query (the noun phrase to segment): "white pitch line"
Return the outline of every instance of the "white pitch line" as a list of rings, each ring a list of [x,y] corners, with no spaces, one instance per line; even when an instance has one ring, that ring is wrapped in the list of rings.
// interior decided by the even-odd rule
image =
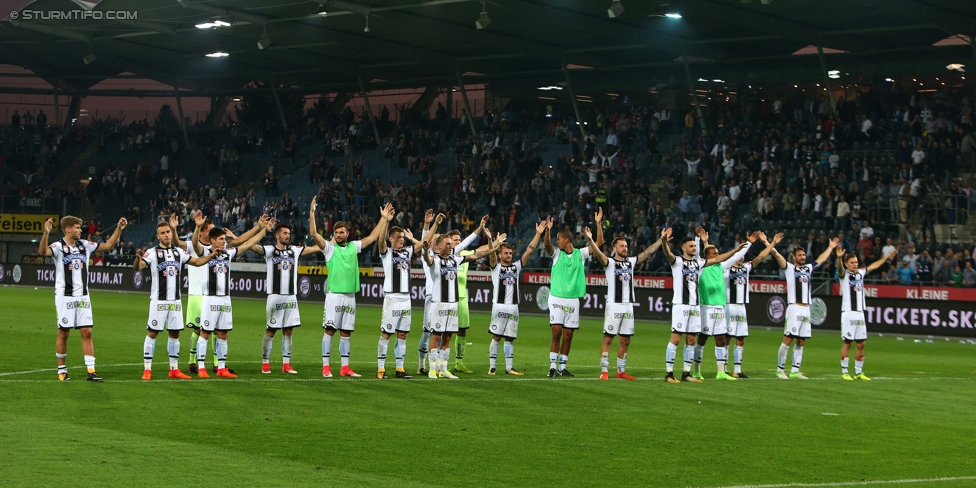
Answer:
[[[783,488],[806,487],[829,487],[852,486],[887,485],[888,484],[902,484],[925,483],[946,482],[970,480],[976,480],[976,476],[964,476],[960,477],[946,477],[918,479],[884,480],[862,481],[823,483],[797,483],[775,484],[749,485],[740,485],[717,487],[715,488]]]

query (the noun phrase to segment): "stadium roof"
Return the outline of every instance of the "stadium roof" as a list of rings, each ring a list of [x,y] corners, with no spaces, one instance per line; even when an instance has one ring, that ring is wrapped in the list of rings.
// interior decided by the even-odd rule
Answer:
[[[824,74],[817,55],[793,54],[825,49],[830,67],[868,80],[910,74],[945,73],[947,63],[976,64],[976,46],[967,45],[976,33],[976,0],[748,0],[671,0],[670,4],[646,0],[622,0],[623,12],[614,19],[607,16],[613,0],[312,0],[103,0],[95,4],[78,0],[36,0],[0,22],[0,63],[24,66],[66,92],[84,90],[104,79],[126,72],[208,95],[232,94],[256,79],[314,92],[360,91],[360,78],[368,89],[457,85],[456,73],[462,73],[466,82],[487,83],[495,90],[517,91],[564,81],[563,65],[571,67],[573,83],[597,87],[684,81],[686,58],[694,76],[740,84],[759,81],[820,80]],[[491,23],[480,30],[474,23],[485,10]],[[218,21],[230,25],[204,28],[196,25]],[[218,59],[204,56],[220,50],[230,55]],[[124,18],[136,11],[137,19],[107,20],[110,15]],[[67,13],[91,18],[56,18]],[[257,47],[266,33],[266,49]]]

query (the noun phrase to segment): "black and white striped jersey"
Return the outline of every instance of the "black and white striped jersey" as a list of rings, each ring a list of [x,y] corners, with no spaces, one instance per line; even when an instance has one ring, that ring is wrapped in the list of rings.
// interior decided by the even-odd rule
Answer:
[[[699,305],[698,283],[701,272],[707,260],[697,257],[689,259],[682,255],[676,257],[675,261],[672,265],[672,271],[674,294],[672,305],[690,305],[695,306]]]
[[[231,262],[237,254],[238,248],[230,248],[218,251],[211,251],[218,254],[208,262],[206,268],[201,285],[203,296],[229,296],[230,286],[230,270]]]
[[[264,256],[267,266],[266,286],[268,294],[295,295],[297,291],[297,283],[298,279],[297,272],[298,259],[305,247],[291,245],[282,250],[273,245],[264,245]]]
[[[734,266],[724,270],[726,282],[727,300],[729,304],[749,304],[749,276],[752,270],[752,263],[748,261],[741,266]]]
[[[181,300],[182,274],[182,267],[190,258],[189,254],[180,248],[172,247],[168,248],[154,247],[147,250],[145,254],[141,259],[149,267],[151,274],[151,296],[153,300],[168,301]]]
[[[801,266],[796,266],[791,263],[787,263],[785,274],[787,285],[787,304],[810,304],[812,299],[812,275],[819,265],[815,261]]]
[[[428,268],[432,283],[431,296],[432,302],[449,303],[454,303],[458,301],[458,266],[464,261],[463,257],[455,255],[444,258],[439,255],[433,255],[433,264]]]
[[[499,260],[491,272],[493,287],[493,298],[492,303],[510,305],[519,305],[519,284],[522,265],[520,260],[514,260],[510,265],[505,265]]]
[[[862,268],[853,273],[843,269],[840,274],[841,308],[841,312],[864,312],[866,304],[864,289],[864,278],[867,273],[865,268]]]
[[[637,262],[637,257],[629,257],[621,260],[611,256],[608,261],[605,272],[607,283],[607,287],[606,304],[627,304],[634,303],[636,298],[634,287],[633,272]]]
[[[410,291],[410,281],[411,263],[413,256],[413,246],[404,246],[397,250],[387,247],[386,252],[380,255],[384,271],[384,293],[388,294],[393,293],[408,294]]]
[[[55,296],[79,297],[87,296],[89,279],[88,264],[90,258],[97,248],[99,244],[86,240],[77,240],[73,246],[68,244],[62,239],[49,245],[55,266]]]

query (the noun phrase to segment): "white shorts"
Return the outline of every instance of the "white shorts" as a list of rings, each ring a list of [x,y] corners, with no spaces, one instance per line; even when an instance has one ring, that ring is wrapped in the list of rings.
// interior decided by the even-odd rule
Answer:
[[[550,314],[550,324],[561,324],[564,328],[573,329],[578,329],[580,326],[580,306],[578,298],[561,298],[550,295],[548,302],[548,306]]]
[[[284,329],[297,327],[301,326],[300,314],[296,295],[288,295],[272,294],[267,296],[266,307],[266,329]]]
[[[431,323],[431,313],[432,295],[426,295],[425,298],[423,316],[423,322],[422,327],[424,332],[432,332]]]
[[[92,310],[89,296],[75,297],[68,297],[55,295],[55,300],[57,315],[57,324],[60,329],[68,329],[92,327],[93,325]]]
[[[634,333],[634,309],[633,304],[618,304],[606,303],[604,326],[604,334],[611,335],[632,336]]]
[[[811,337],[811,333],[810,312],[809,307],[800,306],[795,304],[792,304],[787,306],[784,334],[785,336],[805,339]]]
[[[388,334],[393,334],[397,332],[410,332],[412,319],[411,302],[409,295],[398,293],[396,294],[386,294],[384,299],[382,313],[381,332]]]
[[[182,306],[180,300],[170,301],[151,300],[147,325],[147,330],[159,332],[164,329],[180,331],[184,329],[184,322],[182,314]]]
[[[510,339],[515,339],[518,333],[519,313],[518,305],[500,304],[493,304],[491,314],[489,329],[489,333],[495,336],[499,336]]]
[[[862,341],[867,339],[867,331],[865,318],[863,312],[842,312],[841,317],[841,321],[842,339],[846,341]]]
[[[746,310],[746,306],[741,304],[729,304],[727,307],[726,314],[728,325],[727,335],[739,338],[749,336]]]
[[[349,294],[327,293],[325,300],[323,324],[323,328],[332,329],[343,331],[354,331],[355,327],[356,300],[354,294]]]
[[[682,334],[697,334],[701,332],[701,320],[700,307],[696,305],[672,305],[672,332]]]
[[[446,302],[432,302],[430,307],[432,314],[432,332],[437,333],[452,333],[458,331],[458,305],[456,302],[452,303]]]
[[[209,332],[218,331],[228,331],[233,329],[233,317],[231,304],[231,300],[229,296],[204,296],[201,314],[202,321],[201,326],[202,330]]]
[[[726,335],[728,330],[728,326],[725,309],[725,306],[701,305],[701,334],[709,336]]]

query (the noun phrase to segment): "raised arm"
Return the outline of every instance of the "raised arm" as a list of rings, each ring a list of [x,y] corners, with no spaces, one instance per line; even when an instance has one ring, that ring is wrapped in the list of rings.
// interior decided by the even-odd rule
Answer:
[[[110,251],[115,248],[117,242],[122,232],[127,225],[127,221],[124,217],[120,218],[114,231],[107,241],[98,245],[95,251],[100,252]]]
[[[823,251],[816,261],[818,267],[823,265],[829,257],[832,252],[836,249],[840,241],[839,238],[835,238],[830,241],[828,248]]]
[[[209,261],[216,257],[216,253],[211,253],[206,256],[202,257],[191,258],[186,262],[190,265],[197,267],[206,265]]]
[[[262,221],[267,222],[270,217],[266,215],[262,215],[259,219],[258,223],[251,229],[240,236],[234,236],[232,232],[225,228],[228,238],[228,247],[240,247],[244,249],[248,249],[252,246],[244,246],[243,244],[247,242],[264,228],[265,232],[269,231],[262,225]],[[257,242],[261,242],[259,238]]]
[[[602,222],[603,218],[603,208],[599,206],[595,214],[595,220],[597,229],[596,234],[597,237],[595,243],[598,247],[602,247],[604,243],[604,239]]]
[[[703,249],[709,245],[709,240],[708,242],[709,235],[702,226],[698,226],[695,230],[696,240],[695,242],[696,246],[696,250],[698,257],[702,257],[703,253]]]
[[[421,256],[425,263],[429,266],[433,266],[433,257],[430,250],[431,242],[428,240],[424,240],[422,243],[422,247]]]
[[[202,245],[200,245],[199,240],[200,233],[204,224],[205,220],[201,212],[197,212],[194,218],[195,223],[195,227],[191,239],[191,243],[193,247],[194,251],[197,256],[202,255],[203,251]]]
[[[835,249],[835,254],[837,258],[836,265],[838,272],[840,272],[845,269],[844,263],[843,262],[843,258],[845,253],[842,248]]]
[[[759,237],[758,232],[755,232],[747,237],[747,242],[741,244],[736,248],[706,261],[705,266],[722,263],[734,257],[737,259],[742,259],[750,247]]]
[[[866,267],[866,273],[870,273],[878,269],[889,260],[897,255],[897,251],[891,251],[887,255],[872,263]]]
[[[258,244],[268,231],[273,229],[276,223],[275,218],[263,219],[263,225],[259,224],[256,228],[256,230],[252,236],[240,246],[243,249],[249,249]]]
[[[555,254],[555,250],[551,243],[551,238],[552,218],[551,216],[546,219],[546,228],[543,235],[543,242],[544,248],[547,254],[551,256]]]
[[[481,220],[479,227],[475,230],[454,248],[454,253],[456,254],[465,249],[473,243],[477,238],[480,233],[484,230],[487,223],[489,219],[489,215],[484,215]]]
[[[313,236],[318,234],[316,224],[316,218],[315,214],[317,206],[316,197],[313,196],[310,206],[309,219],[309,231]],[[303,256],[319,252],[323,249],[318,244],[311,246],[304,246],[300,255]]]
[[[471,262],[476,261],[496,251],[499,245],[504,241],[507,236],[505,233],[499,233],[494,241],[490,242],[488,246],[480,248],[472,254],[464,256],[463,262]]]
[[[526,265],[537,247],[542,234],[546,231],[546,221],[542,221],[535,225],[536,233],[523,254],[521,258],[522,267]]]
[[[594,241],[592,237],[592,233],[587,226],[584,230],[584,236],[586,237],[590,254],[598,259],[601,264],[606,267],[608,263],[608,258],[599,248]]]
[[[653,243],[646,249],[637,256],[637,263],[640,264],[648,259],[662,246],[662,242],[659,240]]]
[[[669,264],[674,264],[676,258],[671,249],[669,244],[671,239],[672,228],[668,227],[661,232],[661,237],[660,242],[664,251],[667,260]]]
[[[393,212],[392,204],[388,203],[380,208],[380,218],[370,234],[361,241],[361,247],[365,248],[373,243],[383,235],[385,234],[385,225],[387,221],[386,216],[388,212]]]
[[[419,253],[422,249],[422,244],[429,233],[429,228],[431,225],[434,217],[432,209],[428,209],[425,214],[424,219],[424,227],[423,227],[420,240],[415,239],[412,233],[409,229],[405,229],[404,236],[414,244],[414,253]]]
[[[771,242],[767,240],[764,233],[760,232],[761,238],[766,247],[757,257],[753,259],[752,264],[754,268],[764,261],[773,251],[775,247],[784,237],[783,233],[776,234]]]
[[[771,254],[773,255],[781,269],[785,269],[787,266],[787,262],[785,258],[779,253],[775,246],[771,246],[772,249]]]
[[[188,243],[180,238],[178,233],[179,221],[179,217],[175,213],[171,213],[169,220],[169,226],[171,230],[172,238],[172,243],[174,247],[178,247],[184,250],[188,250]]]
[[[53,227],[53,219],[50,218],[45,221],[43,233],[41,238],[38,244],[38,252],[40,256],[47,257],[52,255],[52,252],[49,246],[49,235]]]
[[[387,247],[387,237],[389,228],[389,224],[392,220],[395,214],[395,211],[392,204],[388,204],[381,209],[381,216],[377,226],[381,228],[377,243],[379,254],[385,254]]]
[[[146,248],[141,248],[136,252],[136,256],[133,265],[134,271],[138,272],[143,269],[147,266],[146,262],[144,261],[144,257],[146,254]]]

